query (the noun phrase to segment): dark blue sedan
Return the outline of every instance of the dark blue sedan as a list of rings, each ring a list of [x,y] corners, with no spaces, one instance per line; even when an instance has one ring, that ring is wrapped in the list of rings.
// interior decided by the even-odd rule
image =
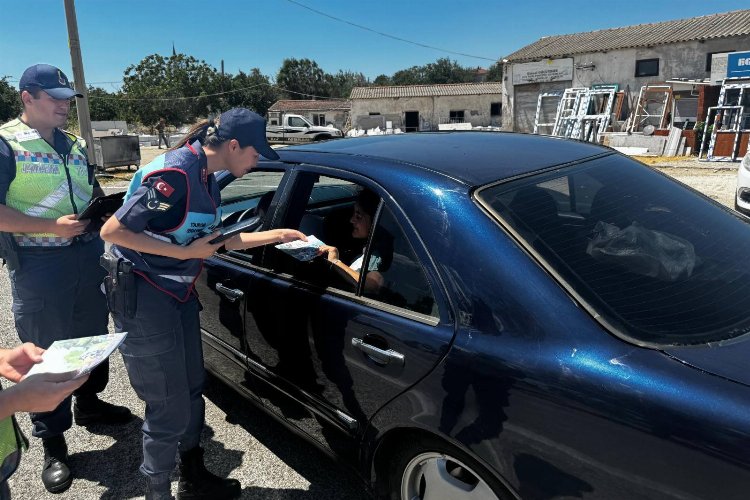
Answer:
[[[241,179],[221,178],[224,225],[257,216],[261,228],[294,227],[336,249],[304,261],[272,246],[220,253],[208,260],[198,283],[207,368],[230,386],[358,472],[375,495],[398,500],[602,498],[748,499],[750,492],[750,265],[750,226],[747,220],[687,187],[604,146],[531,135],[461,132],[356,138],[285,148],[279,161],[267,161]],[[374,193],[376,202],[369,214],[360,200],[364,190]]]

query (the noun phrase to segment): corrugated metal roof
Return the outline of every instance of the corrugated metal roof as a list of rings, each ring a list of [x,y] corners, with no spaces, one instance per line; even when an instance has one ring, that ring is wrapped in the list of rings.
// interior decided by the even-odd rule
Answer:
[[[412,97],[450,96],[465,95],[496,94],[502,94],[502,84],[499,82],[486,82],[482,83],[469,83],[447,84],[390,86],[356,87],[352,89],[350,99],[366,99],[389,98]]]
[[[351,101],[343,99],[328,99],[324,100],[280,100],[274,103],[269,109],[269,111],[279,111],[283,112],[292,111],[318,111],[351,110]]]
[[[619,49],[661,45],[673,43],[750,35],[750,9],[685,19],[638,25],[595,31],[545,37],[507,56],[507,60],[513,62],[521,62],[549,58],[569,56],[574,54],[599,52]]]

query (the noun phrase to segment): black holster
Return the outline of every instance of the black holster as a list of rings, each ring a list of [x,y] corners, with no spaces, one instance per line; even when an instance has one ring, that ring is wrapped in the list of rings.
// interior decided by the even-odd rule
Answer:
[[[0,232],[0,258],[10,270],[16,270],[20,268],[20,264],[18,254],[18,247],[11,233],[4,232]]]
[[[100,265],[106,270],[108,274],[104,279],[104,287],[109,310],[114,314],[123,317],[131,318],[135,317],[136,312],[137,296],[135,279],[135,275],[133,271],[133,264],[128,260],[105,252],[100,258]]]

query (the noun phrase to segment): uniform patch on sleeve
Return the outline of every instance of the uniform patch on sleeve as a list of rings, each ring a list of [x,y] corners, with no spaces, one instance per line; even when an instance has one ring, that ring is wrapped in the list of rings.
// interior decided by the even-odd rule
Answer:
[[[166,197],[170,197],[173,192],[174,192],[174,188],[165,181],[163,180],[159,180],[154,184],[154,188]]]
[[[152,211],[165,211],[172,207],[172,205],[159,200],[155,191],[156,187],[154,187],[147,192],[145,204],[146,208]]]

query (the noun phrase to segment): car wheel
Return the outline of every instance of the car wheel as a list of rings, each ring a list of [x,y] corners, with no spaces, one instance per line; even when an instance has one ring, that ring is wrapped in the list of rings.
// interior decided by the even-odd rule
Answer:
[[[465,453],[437,440],[421,438],[397,451],[391,462],[389,477],[388,498],[394,500],[504,500],[513,498],[503,486],[480,465]]]

